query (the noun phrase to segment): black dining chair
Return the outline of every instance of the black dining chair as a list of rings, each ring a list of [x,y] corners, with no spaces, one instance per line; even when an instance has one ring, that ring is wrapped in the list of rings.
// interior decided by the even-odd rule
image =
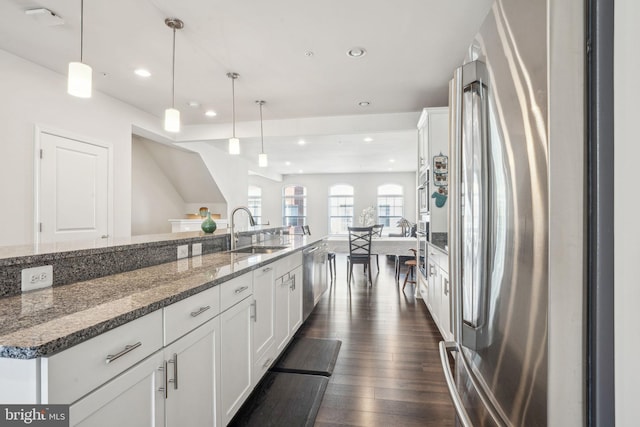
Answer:
[[[382,237],[382,232],[384,225],[385,224],[378,224],[372,226],[372,236],[375,237]],[[376,257],[376,263],[377,269],[379,272],[379,255],[378,253],[374,253],[371,255]]]
[[[350,282],[353,271],[353,264],[360,264],[364,265],[365,274],[368,274],[369,283],[372,285],[371,267],[371,243],[373,228],[371,227],[348,227],[349,237],[349,254],[347,257],[347,268],[348,284],[350,287]]]

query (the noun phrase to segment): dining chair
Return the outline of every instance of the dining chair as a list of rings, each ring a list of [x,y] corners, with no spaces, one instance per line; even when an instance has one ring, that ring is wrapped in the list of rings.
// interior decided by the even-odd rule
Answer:
[[[347,268],[348,284],[350,287],[350,282],[353,271],[353,264],[362,264],[366,275],[367,273],[369,282],[372,286],[371,265],[371,251],[372,227],[348,227],[349,239],[349,254],[347,257]]]
[[[308,225],[304,225],[303,227],[302,225],[302,230],[304,235],[311,235],[309,226]]]
[[[372,236],[375,237],[382,237],[382,230],[384,226],[384,224],[378,224],[372,226]],[[376,257],[376,265],[379,272],[379,255],[378,253],[374,253],[371,255]]]
[[[409,259],[404,262],[404,265],[408,267],[406,272],[404,281],[402,289],[404,291],[407,282],[414,284],[416,284],[416,273],[417,259],[416,257],[417,253],[416,249],[408,249],[413,252],[413,256]],[[410,276],[412,280],[408,280]]]

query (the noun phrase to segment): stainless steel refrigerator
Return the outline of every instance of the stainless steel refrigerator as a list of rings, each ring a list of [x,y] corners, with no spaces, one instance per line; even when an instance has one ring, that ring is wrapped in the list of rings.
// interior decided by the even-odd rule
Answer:
[[[451,126],[450,133],[450,276],[453,289],[455,342],[443,342],[440,346],[442,364],[461,425],[478,425],[547,426],[548,246],[548,187],[549,165],[547,133],[547,96],[546,1],[496,2],[475,39],[463,66],[456,70],[450,89]],[[455,357],[454,369],[447,358],[449,353]]]

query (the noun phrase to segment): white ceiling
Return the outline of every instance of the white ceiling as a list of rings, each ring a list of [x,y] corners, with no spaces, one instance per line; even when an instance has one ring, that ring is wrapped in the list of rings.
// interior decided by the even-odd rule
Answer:
[[[446,106],[448,80],[465,55],[466,50],[490,7],[492,0],[327,0],[321,1],[299,0],[84,0],[84,61],[94,69],[94,88],[160,118],[171,103],[171,65],[172,31],[163,23],[166,17],[178,17],[186,26],[176,34],[176,108],[181,109],[183,125],[227,124],[231,122],[231,82],[225,73],[236,72],[241,75],[236,82],[236,122],[253,122],[259,119],[258,99],[265,99],[264,120],[399,113],[418,112],[424,107]],[[361,141],[368,133],[325,135],[302,134],[271,140],[265,123],[265,146],[273,171],[280,173],[361,172],[392,168],[391,157],[406,170],[415,170],[415,132],[393,130],[387,134],[378,129],[364,159],[361,146],[352,141]],[[68,62],[79,60],[80,0],[1,0],[0,5],[0,48],[65,75]],[[64,25],[46,26],[23,12],[40,6],[49,9],[64,20]],[[248,138],[242,152],[253,159],[257,156],[257,139]],[[299,156],[293,168],[284,166],[288,155],[305,148],[310,151]],[[364,47],[368,53],[360,58],[350,58],[345,53],[352,47]],[[137,77],[132,72],[139,67],[147,68],[153,75],[147,79]],[[330,161],[321,154],[335,151],[331,146],[339,149],[340,156]],[[204,116],[205,109],[214,109],[218,116],[211,118]],[[296,145],[300,137],[309,142],[304,148]],[[370,101],[369,107],[358,106],[359,101]],[[196,101],[200,107],[189,107],[189,101]]]

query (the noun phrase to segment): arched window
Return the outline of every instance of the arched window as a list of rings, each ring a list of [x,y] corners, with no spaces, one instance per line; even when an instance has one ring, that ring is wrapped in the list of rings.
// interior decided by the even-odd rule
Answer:
[[[397,222],[404,216],[404,203],[403,188],[401,185],[391,184],[385,184],[378,187],[377,207],[378,213],[378,219],[380,224],[384,224],[387,231],[390,232],[396,232],[401,228],[397,226]]]
[[[283,226],[301,226],[306,225],[306,188],[303,186],[290,185],[283,188]]]
[[[329,192],[329,234],[348,234],[348,227],[353,226],[354,206],[354,190],[352,185],[338,184],[330,187]]]
[[[258,224],[262,223],[262,188],[255,186],[248,186],[248,207],[252,214],[255,220]]]

